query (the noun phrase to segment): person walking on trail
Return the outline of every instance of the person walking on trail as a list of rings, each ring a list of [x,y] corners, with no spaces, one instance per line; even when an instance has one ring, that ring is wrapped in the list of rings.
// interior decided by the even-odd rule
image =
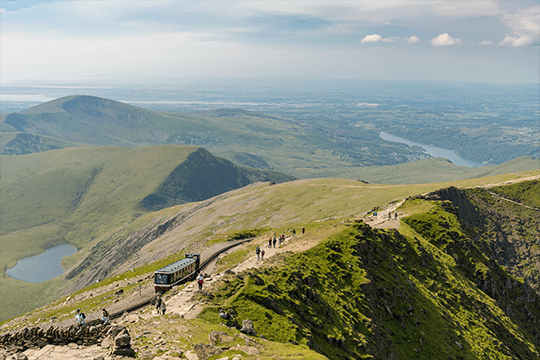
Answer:
[[[165,315],[166,310],[166,306],[164,301],[162,301],[161,306],[161,314],[164,315]]]
[[[161,308],[162,300],[160,296],[158,296],[156,303],[156,309],[158,314],[160,314]]]
[[[275,234],[272,241],[273,243],[273,248],[277,247],[276,246],[276,244],[277,240]]]
[[[200,273],[197,279],[198,285],[199,290],[202,290],[204,282],[204,278],[202,274],[203,273]]]
[[[78,325],[80,326],[84,325],[85,319],[85,314],[80,311],[80,309],[77,309],[76,312],[75,318]]]
[[[260,249],[258,245],[255,250],[257,256],[257,260],[261,259],[260,258]]]
[[[302,227],[301,229],[301,233],[304,234],[305,234],[305,227]]]
[[[264,256],[265,252],[264,249],[261,249],[261,260],[264,260]]]
[[[272,237],[270,237],[268,243],[268,247],[271,248],[272,248]]]
[[[388,218],[391,219],[391,212],[388,213]]]
[[[106,325],[109,324],[109,315],[106,309],[102,309],[102,313],[101,320],[102,325]]]
[[[394,215],[394,218],[397,219],[398,217],[397,211]]]

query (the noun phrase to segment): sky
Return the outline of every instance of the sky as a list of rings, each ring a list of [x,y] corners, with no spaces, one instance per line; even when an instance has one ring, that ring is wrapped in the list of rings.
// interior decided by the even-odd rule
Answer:
[[[0,83],[9,83],[39,80],[56,81],[74,81],[167,82],[177,79],[248,78],[285,78],[294,77],[350,79],[429,80],[499,83],[538,83],[540,62],[540,2],[536,0],[387,0],[357,1],[353,0],[207,1],[104,1],[67,0],[61,1],[0,0]]]

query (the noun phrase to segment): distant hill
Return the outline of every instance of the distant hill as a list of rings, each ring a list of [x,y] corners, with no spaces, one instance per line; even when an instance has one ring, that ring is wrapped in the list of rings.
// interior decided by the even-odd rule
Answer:
[[[239,167],[224,159],[217,158],[199,146],[165,146],[131,148],[121,147],[84,147],[63,149],[26,155],[10,156],[0,154],[0,192],[1,196],[0,209],[1,218],[0,241],[0,268],[11,267],[20,259],[40,253],[51,246],[68,243],[83,251],[74,257],[82,255],[93,240],[113,228],[128,224],[146,212],[188,202],[200,201],[259,181],[279,183],[294,180],[292,176],[268,170],[263,171]]]
[[[51,137],[26,133],[0,133],[2,137],[0,148],[1,154],[6,155],[22,155],[70,147],[77,147],[82,145]]]
[[[389,183],[409,183],[436,182],[463,179],[493,174],[500,169],[491,167],[471,168],[457,166],[445,160],[429,158],[420,148],[384,141],[373,132],[353,133],[345,129],[328,131],[314,126],[310,121],[293,119],[237,109],[219,109],[188,113],[158,112],[107,99],[80,95],[57,99],[18,113],[2,115],[1,134],[16,132],[28,134],[6,141],[2,140],[4,154],[19,154],[42,151],[80,144],[103,146],[120,146],[189,145],[202,146],[213,154],[243,166],[280,171],[301,178],[325,177],[359,179],[370,182]],[[540,161],[529,156],[516,161],[512,160],[512,171],[525,171],[539,168]],[[503,170],[508,164],[501,164]]]
[[[215,155],[222,156],[242,166],[255,166],[282,171],[298,177],[333,176],[345,168],[379,165],[390,165],[428,157],[418,149],[395,143],[385,143],[377,136],[372,134],[345,141],[344,137],[336,137],[301,121],[236,109],[219,109],[189,114],[153,111],[111,100],[97,97],[80,95],[61,98],[42,104],[21,112],[4,115],[1,127],[2,132],[21,132],[52,137],[74,143],[105,146],[149,146],[169,144],[203,146]]]

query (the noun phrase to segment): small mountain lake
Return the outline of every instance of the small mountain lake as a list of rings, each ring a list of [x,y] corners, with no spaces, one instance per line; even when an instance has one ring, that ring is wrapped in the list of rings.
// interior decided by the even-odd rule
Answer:
[[[392,142],[396,142],[406,144],[410,146],[418,146],[423,148],[426,153],[434,157],[441,157],[445,158],[449,160],[454,164],[460,166],[475,167],[479,167],[483,165],[479,162],[478,162],[460,157],[454,151],[429,145],[426,145],[414,142],[383,132],[378,135],[384,140]]]
[[[7,270],[6,273],[12,278],[32,283],[37,283],[49,280],[61,275],[65,272],[64,268],[61,266],[61,262],[64,257],[75,254],[77,252],[76,248],[70,245],[64,244],[47,249],[45,252],[39,255],[20,260],[13,268]]]

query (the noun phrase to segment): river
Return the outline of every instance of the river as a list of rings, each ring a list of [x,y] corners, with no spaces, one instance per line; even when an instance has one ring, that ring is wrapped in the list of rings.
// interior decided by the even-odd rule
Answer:
[[[410,141],[384,132],[380,132],[379,136],[384,140],[392,142],[404,143],[410,146],[418,146],[423,148],[426,153],[434,157],[441,157],[445,158],[449,160],[454,164],[460,166],[475,167],[479,167],[483,165],[479,162],[478,162],[460,157],[454,151],[429,145],[426,145]]]
[[[61,262],[64,257],[75,254],[77,250],[76,248],[70,245],[64,244],[47,249],[45,252],[39,255],[20,260],[13,268],[7,270],[6,273],[12,278],[32,283],[37,283],[49,280],[61,275],[65,272],[64,268],[61,266]]]

